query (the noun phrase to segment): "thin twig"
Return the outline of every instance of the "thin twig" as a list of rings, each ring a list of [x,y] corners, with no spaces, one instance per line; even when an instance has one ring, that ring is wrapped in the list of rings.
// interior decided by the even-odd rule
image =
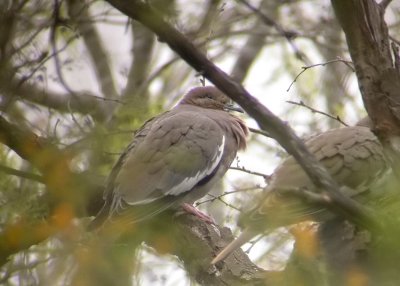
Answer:
[[[228,204],[226,205],[230,206],[230,204],[225,202],[221,198],[228,195],[239,193],[247,192],[251,191],[260,190],[264,188],[259,185],[256,185],[256,186],[245,188],[235,189],[237,190],[231,191],[227,191],[217,196],[212,195],[208,194],[209,196],[213,196],[211,198],[202,200],[203,201],[196,202],[196,204],[194,205],[198,206],[205,203],[212,202],[216,200],[219,200],[225,204]],[[236,209],[238,208],[233,207]]]
[[[248,242],[250,245],[244,252],[247,254],[249,254],[253,248],[260,240],[264,239],[265,235],[263,234],[264,235],[259,235],[255,238],[251,240]]]
[[[272,136],[266,131],[258,129],[252,128],[248,128],[250,132],[251,132],[262,135],[269,138],[272,138]]]
[[[32,43],[39,34],[43,32],[43,30],[51,26],[50,21],[44,21],[44,22],[37,24],[36,29],[24,42],[19,44],[18,47],[12,47],[12,49],[11,53],[14,54],[20,51],[23,51],[27,46],[32,45]]]
[[[0,172],[2,172],[10,175],[17,176],[21,178],[29,179],[37,182],[44,183],[44,178],[39,175],[36,174],[23,171],[14,169],[3,165],[0,165]]]
[[[59,49],[55,51],[51,51],[53,52],[51,54],[46,56],[36,67],[32,69],[30,73],[27,75],[22,77],[18,84],[18,86],[22,85],[23,83],[33,77],[34,74],[45,65],[45,63],[54,57],[58,54],[66,50],[70,45],[73,41],[77,39],[78,38],[74,35],[65,41],[65,45]]]
[[[321,114],[339,122],[341,124],[345,126],[348,126],[348,124],[347,124],[343,121],[341,119],[338,115],[335,116],[322,111],[316,109],[308,105],[307,105],[302,101],[298,102],[292,101],[288,100],[290,101],[285,101],[288,103],[299,106],[304,107],[308,109],[313,113],[316,113]]]
[[[59,56],[56,52],[57,52],[57,43],[56,34],[58,26],[60,23],[60,4],[58,0],[54,0],[53,18],[53,24],[51,25],[50,34],[50,40],[53,54],[55,55],[54,58],[55,68],[58,78],[59,79],[62,86],[73,96],[75,96],[75,94],[64,79],[62,71],[62,66],[60,61]]]
[[[343,63],[347,66],[354,72],[356,71],[352,65],[352,62],[350,61],[339,58],[336,59],[327,61],[327,62],[315,64],[310,65],[301,67],[302,69],[302,71],[298,73],[294,80],[292,81],[287,90],[287,92],[289,91],[292,86],[297,80],[306,70],[319,66],[324,66],[328,64],[339,62]]]
[[[291,31],[285,29],[280,25],[264,13],[246,1],[244,0],[236,0],[243,4],[247,7],[259,17],[267,26],[271,26],[275,28],[278,32],[278,33],[284,37],[292,48],[297,58],[306,63],[306,65],[309,61],[308,57],[298,49],[298,48],[295,44],[292,39],[296,37],[297,36],[297,32]]]
[[[196,203],[196,206],[203,204],[207,202],[212,202],[216,200],[220,201],[221,202],[227,206],[240,212],[242,211],[241,209],[229,203],[222,199],[222,195],[215,196],[209,193],[208,192],[207,196],[212,197],[210,199],[201,201],[201,202]]]
[[[153,8],[144,2],[138,1],[128,2],[121,0],[105,0],[125,14],[144,25],[157,34],[158,37],[164,41],[185,61],[196,70],[204,75],[211,83],[215,84],[218,88],[241,106],[248,114],[254,118],[261,129],[268,130],[271,134],[299,163],[315,185],[319,188],[329,192],[335,203],[328,206],[332,211],[341,214],[348,219],[368,228],[380,225],[380,223],[373,214],[359,203],[348,198],[339,191],[340,187],[337,182],[333,180],[329,173],[323,168],[317,160],[307,149],[302,141],[296,136],[291,128],[277,117],[267,108],[245,90],[241,84],[236,82],[214,64],[178,31],[164,20]]]
[[[270,179],[270,175],[265,174],[254,171],[249,170],[242,166],[243,167],[234,167],[232,166],[228,169],[241,171],[243,172],[254,175],[263,177],[264,179],[268,181]]]

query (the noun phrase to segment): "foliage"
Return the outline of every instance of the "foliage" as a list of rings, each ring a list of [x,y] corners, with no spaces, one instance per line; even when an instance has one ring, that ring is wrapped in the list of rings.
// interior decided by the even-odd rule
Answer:
[[[101,206],[104,181],[122,150],[129,142],[133,133],[145,120],[173,106],[189,88],[205,80],[149,30],[138,22],[129,19],[104,1],[88,0],[0,0],[0,117],[0,161],[0,260],[3,267],[0,271],[0,285],[55,285],[74,284],[89,285],[92,274],[105,286],[118,278],[121,285],[132,280],[136,284],[171,285],[176,282],[168,276],[172,272],[182,277],[180,286],[191,280],[202,281],[191,274],[187,260],[183,265],[173,256],[154,254],[154,250],[144,246],[135,254],[118,245],[110,250],[99,241],[99,252],[90,252],[88,246],[95,238],[83,230],[88,216],[94,216]],[[213,62],[242,84],[255,96],[302,135],[340,126],[340,122],[284,101],[303,101],[307,105],[350,123],[364,114],[354,71],[344,37],[329,2],[300,0],[270,1],[196,1],[168,1],[154,0],[149,2]],[[253,173],[270,174],[280,158],[281,150],[271,139],[252,133],[248,151],[240,155],[237,165],[246,168],[245,172],[231,171],[227,180],[199,205],[211,214],[220,225],[230,225],[237,233],[236,220],[238,214],[249,206],[265,184],[264,178]],[[279,230],[254,247],[253,254],[265,251],[269,254],[258,259],[258,264],[276,270],[286,264],[295,235],[301,253],[312,256],[317,246],[312,243],[316,239],[308,232]],[[398,43],[398,3],[392,3],[387,10],[387,20],[393,42]],[[118,274],[110,272],[107,264],[89,264],[100,260],[103,254],[126,266]],[[161,253],[176,253],[170,236],[150,243]],[[356,271],[349,285],[363,285],[363,275]],[[245,118],[250,126],[255,127],[253,118]],[[156,265],[151,269],[140,261]],[[159,273],[155,268],[159,263],[163,265]],[[307,241],[302,248],[301,238]]]

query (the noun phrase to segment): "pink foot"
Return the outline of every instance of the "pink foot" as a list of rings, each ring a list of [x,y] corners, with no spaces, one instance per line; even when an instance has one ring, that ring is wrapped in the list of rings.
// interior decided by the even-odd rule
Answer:
[[[216,224],[214,220],[211,217],[204,213],[200,211],[190,204],[186,203],[185,203],[181,205],[184,211],[185,211],[190,214],[197,216],[200,219],[209,224],[213,224],[214,225]]]

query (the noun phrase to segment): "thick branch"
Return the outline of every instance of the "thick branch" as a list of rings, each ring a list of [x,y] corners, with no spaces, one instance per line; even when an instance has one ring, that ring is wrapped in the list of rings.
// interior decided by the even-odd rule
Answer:
[[[264,46],[265,42],[265,38],[257,34],[250,34],[247,39],[245,43],[242,47],[240,51],[234,66],[233,67],[231,73],[232,78],[239,82],[243,82],[246,77],[249,70],[254,61],[258,56]],[[263,1],[260,5],[260,9],[269,7],[271,5],[270,1]],[[258,17],[252,28],[255,29],[263,23]]]
[[[106,0],[112,5],[128,16],[140,22],[157,34],[160,39],[165,42],[190,65],[202,74],[235,101],[242,106],[247,113],[254,118],[262,129],[268,132],[286,149],[286,151],[295,157],[316,186],[317,188],[326,190],[332,198],[333,203],[329,206],[334,211],[343,215],[350,220],[372,224],[377,224],[371,215],[364,210],[360,205],[344,196],[339,191],[339,186],[330,176],[327,172],[311,154],[289,126],[283,122],[244,89],[240,84],[236,82],[211,62],[190,42],[180,33],[162,19],[159,14],[146,4],[136,1]]]
[[[95,26],[92,22],[87,3],[75,0],[68,0],[68,11],[71,18],[75,20],[80,34],[81,34],[93,64],[98,83],[99,83],[104,97],[116,99],[118,94],[115,86],[113,77],[109,62],[108,55],[103,45]]]
[[[143,120],[149,115],[149,103],[148,78],[151,65],[151,61],[153,54],[153,50],[155,42],[155,35],[145,27],[136,22],[131,21],[132,37],[133,41],[132,46],[132,59],[128,76],[128,80],[123,93],[123,100],[130,103],[124,108],[129,109],[129,114],[135,114],[135,117],[139,120]],[[122,108],[122,114],[125,113]]]
[[[186,269],[190,275],[203,285],[270,285],[269,281],[274,274],[279,274],[279,272],[268,272],[259,268],[251,262],[247,256],[241,249],[237,250],[234,254],[226,260],[222,267],[209,265],[211,260],[220,250],[221,246],[225,245],[233,239],[232,233],[229,229],[216,226],[212,226],[192,215],[185,215],[180,220],[178,236],[174,239],[177,246],[184,245],[184,247],[176,247],[174,252],[184,263]]]
[[[143,84],[146,82],[151,64],[151,61],[153,53],[153,49],[155,42],[155,38],[153,33],[146,28],[133,21],[131,25],[132,31],[133,42],[132,55],[132,60],[130,70],[128,76],[128,81],[126,87],[124,91],[124,98],[130,99],[135,96],[147,96],[138,92],[139,88],[143,88]],[[146,102],[148,98],[143,98],[142,101]]]
[[[33,245],[37,244],[46,239],[50,236],[55,234],[60,228],[51,226],[46,222],[44,222],[33,224],[22,220],[18,222],[4,227],[3,226],[0,235],[0,267],[7,263],[10,256],[23,250],[28,248]]]
[[[98,201],[86,199],[90,215],[94,215],[102,204],[101,187],[90,180],[90,176],[86,174],[75,174],[65,167],[60,170],[58,164],[63,166],[70,160],[63,150],[59,150],[45,139],[40,137],[28,130],[22,130],[17,126],[0,117],[0,142],[6,145],[41,171],[44,175],[39,179],[44,182],[53,196],[58,196],[59,204],[54,207],[50,218],[46,221],[32,222],[27,218],[2,229],[0,236],[0,265],[5,264],[9,256],[37,244],[65,228],[70,226],[70,220],[83,214],[71,211],[70,216],[65,217],[65,208],[77,206],[79,202],[71,201],[71,198],[81,198],[83,194],[88,195],[93,192]],[[229,241],[233,238],[229,229],[211,226],[193,216],[184,216],[179,222],[178,229],[180,230],[176,241],[180,242],[174,251],[185,263],[190,263],[194,257],[192,250],[197,249],[197,260],[202,262],[198,264],[192,264],[189,270],[193,277],[200,276],[207,279],[213,285],[255,285],[254,283],[262,284],[268,273],[263,271],[250,262],[241,249],[218,270],[209,264],[210,259]],[[58,215],[61,215],[61,219],[57,219]]]
[[[366,109],[381,135],[395,131],[399,136],[400,132],[400,124],[396,124],[396,117],[391,109],[396,107],[395,103],[400,101],[400,81],[399,74],[394,68],[391,55],[387,26],[384,20],[383,11],[379,5],[372,0],[365,1],[357,0],[346,1],[342,0],[333,0],[332,5],[345,33],[351,56],[356,69],[356,73]]]
[[[373,0],[332,0],[332,4],[338,19],[345,33],[351,57],[355,67],[358,81],[366,109],[375,126],[374,131],[387,151],[395,162],[397,172],[400,176],[399,166],[400,159],[396,153],[400,150],[398,143],[400,132],[400,73],[395,67],[391,54],[391,48],[389,40],[388,29],[384,19],[384,9]]]
[[[13,100],[20,99],[39,104],[40,105],[57,110],[59,112],[77,112],[83,114],[89,114],[100,120],[104,119],[106,115],[104,110],[106,106],[104,99],[87,92],[82,92],[71,94],[60,93],[47,90],[27,81],[21,84],[17,79],[8,82],[2,81],[2,91],[4,96]]]

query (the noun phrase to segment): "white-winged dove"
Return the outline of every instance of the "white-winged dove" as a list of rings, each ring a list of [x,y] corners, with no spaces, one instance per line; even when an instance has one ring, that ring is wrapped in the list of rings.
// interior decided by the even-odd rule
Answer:
[[[370,129],[370,120],[366,118],[359,121],[356,126],[333,129],[310,138],[305,143],[310,152],[320,161],[339,184],[349,187],[353,192],[344,194],[350,197],[354,197],[366,190],[389,170],[389,164],[384,155],[382,146]],[[318,205],[311,205],[304,200],[300,194],[287,193],[287,190],[298,191],[304,189],[315,192],[315,187],[309,178],[294,158],[289,155],[275,170],[262,198],[255,208],[241,216],[240,223],[245,228],[239,237],[226,246],[213,260],[212,265],[222,260],[235,250],[258,234],[262,233],[280,226],[285,226],[307,220],[314,220],[321,221],[329,218],[334,215]]]
[[[186,94],[176,107],[149,120],[136,132],[132,142],[118,160],[109,175],[104,196],[105,204],[91,224],[88,229],[98,228],[106,220],[118,217],[123,217],[130,222],[138,222],[156,215],[165,210],[183,205],[185,210],[196,212],[190,204],[207,194],[213,184],[224,175],[235,157],[238,150],[246,148],[246,137],[248,133],[248,129],[242,120],[227,111],[240,109],[230,104],[230,99],[215,87],[209,86],[194,88]]]

